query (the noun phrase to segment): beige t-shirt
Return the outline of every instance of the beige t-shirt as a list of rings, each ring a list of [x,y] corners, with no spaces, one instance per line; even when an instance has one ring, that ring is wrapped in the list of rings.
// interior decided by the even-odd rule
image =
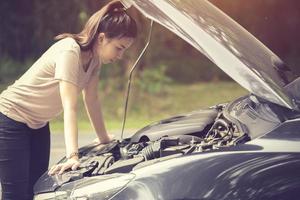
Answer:
[[[67,81],[77,86],[82,90],[86,86],[89,81],[91,76],[99,71],[99,63],[96,59],[92,60],[87,71],[84,71],[81,60],[80,52],[80,47],[73,38],[65,38],[55,43],[29,68],[27,72],[4,91],[0,94],[0,112],[9,117],[17,121],[25,123],[31,128],[36,129],[43,127],[46,123],[61,113],[63,109],[59,89],[59,80]]]

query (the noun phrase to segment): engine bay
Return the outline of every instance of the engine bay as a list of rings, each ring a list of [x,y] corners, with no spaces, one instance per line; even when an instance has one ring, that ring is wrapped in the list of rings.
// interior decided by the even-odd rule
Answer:
[[[34,190],[39,193],[54,191],[58,189],[66,188],[78,183],[84,179],[96,177],[105,178],[105,175],[112,175],[122,173],[129,173],[139,168],[158,162],[176,157],[188,155],[195,153],[214,151],[221,151],[229,147],[236,146],[261,136],[266,133],[275,129],[283,122],[275,111],[270,104],[262,102],[250,96],[244,96],[230,103],[217,105],[205,110],[195,111],[160,121],[149,125],[137,131],[134,135],[129,138],[111,141],[109,144],[90,144],[79,149],[80,167],[74,171],[70,170],[65,172],[61,175],[50,176],[46,173],[42,175],[36,184]],[[65,157],[57,163],[62,163],[66,161]]]
[[[149,141],[141,139],[138,141],[133,140],[133,137],[122,140],[116,140],[108,144],[102,145],[104,144],[97,145],[93,144],[85,146],[79,149],[80,167],[74,171],[69,170],[61,175],[50,176],[46,173],[40,178],[35,187],[35,191],[44,192],[53,191],[65,184],[79,180],[85,177],[91,177],[117,173],[127,173],[144,166],[163,160],[194,153],[210,151],[243,143],[250,140],[248,134],[240,130],[237,125],[233,123],[223,116],[225,105],[220,105],[211,108],[216,114],[213,120],[209,114],[208,116],[208,124],[197,131],[184,134],[174,135],[170,136],[166,135],[162,135],[159,139]],[[63,158],[59,163],[65,162],[67,158]],[[171,123],[176,123],[174,119],[168,122]]]
[[[197,132],[171,136],[165,135],[154,141],[145,141],[141,140],[133,143],[131,138],[125,139],[121,141],[117,140],[107,145],[100,145],[87,147],[80,149],[80,157],[83,168],[91,168],[91,165],[95,165],[93,171],[89,175],[98,175],[114,173],[122,173],[129,172],[137,165],[142,162],[173,155],[183,155],[190,154],[194,152],[202,152],[231,146],[246,142],[246,141],[250,140],[246,133],[240,132],[237,126],[225,118],[222,113],[224,107],[223,105],[213,109],[219,109],[217,117],[211,124],[208,124],[208,131],[204,129],[202,132]],[[64,162],[64,159],[59,162]],[[97,164],[91,164],[93,163],[99,163]]]

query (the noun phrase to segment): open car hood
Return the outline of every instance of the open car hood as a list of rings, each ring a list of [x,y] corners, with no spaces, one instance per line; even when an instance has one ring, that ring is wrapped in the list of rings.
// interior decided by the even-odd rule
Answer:
[[[216,7],[206,0],[146,0],[120,0],[127,7],[132,5],[140,11],[143,15],[165,27],[183,39],[210,59],[214,63],[243,87],[252,93],[264,99],[291,109],[298,109],[290,96],[283,88],[288,82],[286,75],[288,69],[278,57],[247,31]]]

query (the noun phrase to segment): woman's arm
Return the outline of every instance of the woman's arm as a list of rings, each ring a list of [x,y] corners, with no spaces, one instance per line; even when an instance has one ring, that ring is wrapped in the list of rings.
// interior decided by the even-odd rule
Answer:
[[[95,73],[91,78],[91,79],[86,87],[83,91],[83,98],[85,105],[85,107],[91,123],[101,143],[107,143],[111,141],[111,139],[108,135],[106,130],[102,113],[101,104],[98,95],[98,86],[99,78],[97,73]]]
[[[67,162],[58,165],[54,165],[49,171],[49,174],[53,174],[57,172],[60,174],[64,171],[70,168],[74,170],[79,166],[78,149],[78,139],[77,116],[77,108],[78,96],[79,90],[78,92],[78,87],[71,83],[64,81],[59,81],[59,88],[64,114],[64,131],[66,151],[66,157],[68,158]]]
[[[63,114],[64,118],[64,131],[66,150],[66,154],[67,158],[71,153],[78,152],[78,134],[77,119],[77,115],[78,91],[78,87],[68,82],[64,81],[60,81],[59,86],[60,93],[64,112]]]

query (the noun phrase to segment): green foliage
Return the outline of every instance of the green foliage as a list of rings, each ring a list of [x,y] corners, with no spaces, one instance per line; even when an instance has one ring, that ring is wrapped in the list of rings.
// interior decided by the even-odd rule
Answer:
[[[26,70],[33,62],[32,60],[28,60],[24,62],[19,62],[11,59],[7,57],[2,57],[0,60],[0,82],[1,84],[6,83],[6,84],[13,81],[16,77],[18,77],[23,74]]]
[[[229,80],[228,76],[221,71],[217,66],[204,56],[197,50],[189,44],[180,38],[164,28],[158,25],[154,26],[151,44],[145,56],[143,57],[142,62],[143,70],[150,68],[153,69],[158,67],[156,66],[165,66],[163,75],[177,82],[190,84],[191,83],[202,81],[221,80]]]
[[[147,68],[143,70],[140,74],[140,77],[137,79],[136,84],[141,90],[150,94],[154,94],[163,93],[166,85],[172,83],[172,79],[166,76],[166,71],[167,67],[165,65],[161,65],[161,66],[151,68]]]
[[[174,58],[169,60],[167,65],[166,74],[167,76],[171,77],[178,82],[183,83],[192,83],[200,81],[198,80],[205,81],[230,80],[230,78],[224,73],[214,64],[198,52],[198,56],[197,54],[198,59],[192,59],[184,56],[180,63]]]

